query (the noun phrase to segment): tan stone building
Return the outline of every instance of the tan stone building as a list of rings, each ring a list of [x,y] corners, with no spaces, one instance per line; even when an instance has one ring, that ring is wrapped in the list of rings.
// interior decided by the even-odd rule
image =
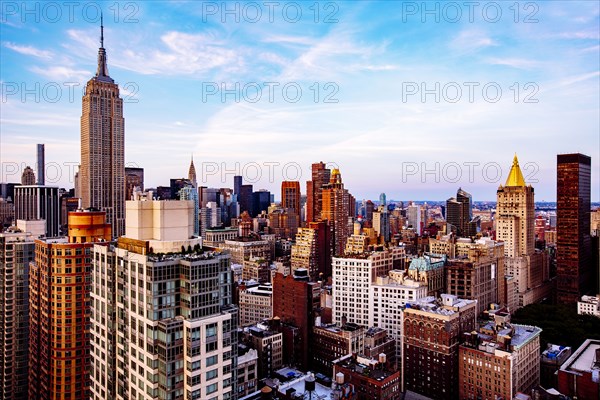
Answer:
[[[118,86],[109,75],[106,52],[103,46],[103,28],[101,28],[101,41],[98,53],[98,64],[95,76],[87,82],[82,102],[81,131],[81,163],[78,176],[80,193],[76,195],[82,199],[82,206],[85,210],[90,207],[106,212],[107,220],[112,226],[113,235],[119,237],[125,233],[125,188],[123,100],[120,96]]]
[[[516,282],[519,308],[537,302],[550,295],[551,285],[549,281],[549,264],[546,254],[535,250],[534,190],[531,185],[526,185],[516,155],[505,185],[498,188],[497,193],[496,234],[497,240],[504,242],[506,273],[514,277]]]
[[[271,283],[266,283],[258,286],[245,289],[240,291],[239,296],[239,302],[238,306],[239,310],[239,316],[240,326],[243,327],[253,325],[265,320],[271,319],[273,316],[273,289]]]
[[[518,392],[528,393],[532,388],[539,384],[540,376],[540,365],[539,358],[541,329],[537,327],[513,324],[510,323],[510,314],[498,312],[494,316],[494,320],[477,331],[464,333],[466,339],[459,349],[459,399],[470,399],[495,400],[499,398],[506,399],[513,399]]]

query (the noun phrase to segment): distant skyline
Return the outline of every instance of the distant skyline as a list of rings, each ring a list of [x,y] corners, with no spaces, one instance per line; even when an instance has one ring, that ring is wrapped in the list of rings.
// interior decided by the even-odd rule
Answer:
[[[104,39],[110,74],[120,86],[124,102],[126,166],[144,167],[147,188],[168,184],[170,178],[186,177],[192,153],[200,186],[233,187],[233,175],[240,171],[256,189],[265,188],[278,195],[282,179],[300,180],[303,195],[311,163],[321,161],[340,168],[344,184],[357,199],[377,199],[382,191],[391,199],[447,199],[460,187],[472,194],[474,201],[495,201],[498,184],[503,184],[516,152],[527,182],[535,187],[535,201],[556,201],[556,154],[580,152],[592,157],[592,201],[600,201],[600,6],[598,2],[481,2],[473,11],[458,3],[434,2],[282,2],[270,11],[267,2],[82,2],[70,9],[69,2],[37,3],[2,3],[0,22],[0,64],[2,91],[0,118],[0,181],[19,182],[24,165],[36,166],[36,143],[46,143],[47,183],[70,188],[80,152],[81,90],[95,72],[100,32],[99,8],[104,11]],[[223,94],[221,88],[234,89],[235,93]]]

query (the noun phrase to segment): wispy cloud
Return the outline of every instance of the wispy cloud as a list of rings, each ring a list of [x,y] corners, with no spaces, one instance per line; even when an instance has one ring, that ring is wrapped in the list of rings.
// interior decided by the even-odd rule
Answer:
[[[519,69],[531,69],[540,67],[541,63],[538,61],[519,58],[489,58],[485,61],[489,64],[494,65],[501,65]]]
[[[477,30],[464,30],[451,40],[449,47],[453,50],[462,53],[469,53],[477,51],[481,49],[493,46],[498,46],[499,44],[483,31]]]
[[[174,31],[170,31],[163,34],[160,38],[160,42],[151,45],[147,44],[143,46],[130,46],[116,50],[119,54],[110,58],[112,65],[145,75],[193,75],[203,73],[218,68],[230,71],[241,70],[244,66],[244,59],[242,55],[226,42],[210,34],[193,34]],[[90,32],[69,30],[68,35],[71,40],[90,49],[97,48],[98,44],[94,41],[93,36]]]
[[[49,79],[53,81],[73,82],[77,82],[79,83],[84,82],[89,79],[93,75],[90,71],[72,68],[68,66],[50,66],[46,67],[34,66],[29,69],[35,73]]]
[[[26,55],[32,56],[44,59],[51,59],[53,55],[52,51],[43,50],[36,48],[32,46],[19,45],[11,42],[4,42],[5,47],[21,54]]]

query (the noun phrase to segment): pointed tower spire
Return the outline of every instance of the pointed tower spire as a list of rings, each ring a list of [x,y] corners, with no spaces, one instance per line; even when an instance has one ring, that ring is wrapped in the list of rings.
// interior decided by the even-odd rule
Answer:
[[[108,69],[107,65],[107,61],[106,52],[104,48],[103,21],[103,15],[101,12],[101,28],[100,43],[100,47],[98,53],[98,63],[96,75],[96,79],[106,82],[114,83],[114,80],[110,78]]]
[[[104,48],[103,41],[104,41],[103,30],[103,14],[101,11],[101,28],[100,45],[101,43],[100,48]]]
[[[197,188],[197,177],[195,168],[193,160],[193,155],[192,153],[191,161],[188,172],[188,178],[192,183],[193,187]]]
[[[518,159],[516,153],[515,153],[512,166],[505,184],[505,186],[517,186],[522,187],[526,186],[526,183],[519,165]]]

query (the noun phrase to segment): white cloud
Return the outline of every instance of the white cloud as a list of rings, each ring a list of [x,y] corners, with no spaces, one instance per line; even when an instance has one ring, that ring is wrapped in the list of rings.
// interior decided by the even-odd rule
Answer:
[[[539,67],[542,64],[538,61],[519,58],[490,58],[486,60],[488,64],[497,65],[502,65],[519,69],[531,69]]]
[[[477,51],[481,49],[493,46],[498,46],[498,43],[484,32],[477,30],[464,30],[450,41],[450,48],[460,53],[469,53]]]
[[[236,71],[244,68],[244,58],[239,50],[232,49],[229,45],[210,34],[192,34],[175,31],[170,31],[160,36],[160,42],[138,46],[129,43],[125,46],[116,49],[107,50],[109,54],[109,64],[145,75],[193,75],[205,73],[216,68],[220,68],[230,71]],[[97,48],[98,44],[92,39],[91,33],[73,30],[69,30],[68,35],[74,42],[84,46],[90,50]],[[72,47],[68,43],[67,48]]]
[[[66,66],[54,66],[44,67],[34,66],[30,68],[31,71],[49,79],[53,81],[72,82],[76,82],[80,83],[85,82],[93,75],[91,71],[76,69]]]
[[[53,53],[49,51],[45,50],[38,49],[32,46],[26,46],[20,45],[10,42],[5,42],[4,45],[5,47],[21,54],[26,55],[32,56],[44,59],[52,59]]]

